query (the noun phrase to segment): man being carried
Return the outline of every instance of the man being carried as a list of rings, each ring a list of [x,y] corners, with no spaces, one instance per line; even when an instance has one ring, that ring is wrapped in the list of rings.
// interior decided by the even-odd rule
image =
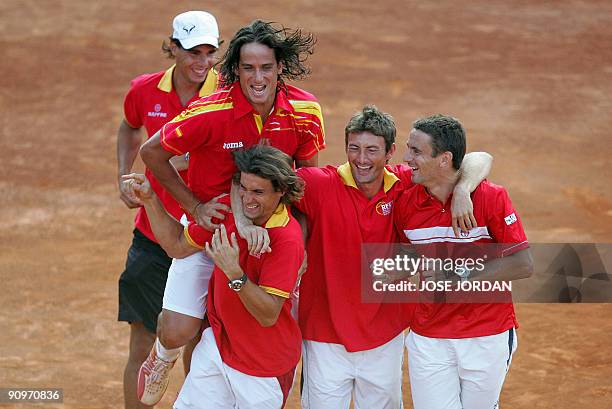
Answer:
[[[313,166],[317,164],[318,151],[324,148],[323,120],[319,104],[314,96],[298,88],[285,84],[283,80],[303,78],[309,71],[303,62],[312,51],[314,38],[299,31],[280,28],[258,20],[239,30],[231,41],[222,61],[220,73],[226,87],[207,98],[200,99],[165,126],[141,148],[141,157],[156,177],[189,214],[189,219],[210,230],[220,226],[210,221],[214,217],[222,220],[227,206],[217,200],[218,195],[229,193],[232,175],[236,169],[230,153],[259,144],[275,146],[292,157],[298,166]],[[213,267],[211,259],[195,247],[183,248],[163,247],[174,258],[165,291],[159,338],[147,361],[142,366],[139,378],[139,397],[150,404],[160,400],[168,383],[168,371],[178,356],[181,347],[197,334],[205,311],[208,283]],[[171,156],[190,153],[189,174],[189,186],[185,185],[168,162]]]

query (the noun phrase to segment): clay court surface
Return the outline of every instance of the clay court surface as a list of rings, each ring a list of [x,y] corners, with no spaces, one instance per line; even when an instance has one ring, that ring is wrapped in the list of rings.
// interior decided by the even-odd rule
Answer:
[[[122,407],[122,371],[127,355],[128,325],[116,322],[117,282],[131,238],[133,213],[119,201],[116,185],[115,134],[122,115],[122,99],[132,77],[169,66],[159,48],[174,15],[189,9],[206,9],[218,16],[223,37],[228,40],[239,27],[258,17],[314,32],[319,40],[311,61],[312,77],[299,85],[318,95],[324,111],[328,148],[320,155],[320,163],[343,163],[343,127],[350,115],[369,102],[394,115],[399,125],[399,161],[412,120],[438,111],[456,116],[466,125],[470,150],[485,150],[496,156],[491,180],[507,186],[532,242],[612,242],[611,140],[612,118],[612,3],[605,1],[421,2],[371,1],[344,3],[316,0],[305,2],[212,2],[3,0],[0,4],[0,42],[2,50],[0,86],[1,135],[0,222],[0,387],[63,387],[64,404],[43,406],[80,409]],[[612,406],[612,305],[518,304],[519,346],[502,394],[503,408],[605,409]],[[181,383],[180,370],[176,370],[170,389],[159,408],[169,408]],[[298,394],[294,391],[288,408],[299,408]],[[405,407],[412,408],[407,382],[404,389]],[[28,408],[40,405],[12,404],[9,408]]]

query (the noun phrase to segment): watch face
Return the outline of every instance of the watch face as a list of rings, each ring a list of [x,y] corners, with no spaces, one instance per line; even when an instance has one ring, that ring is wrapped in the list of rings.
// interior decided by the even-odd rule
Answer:
[[[228,284],[229,288],[235,291],[240,291],[246,282],[246,278],[244,275],[242,278],[229,281]]]
[[[468,276],[470,271],[467,268],[463,267],[456,267],[455,270],[455,274],[462,278]]]

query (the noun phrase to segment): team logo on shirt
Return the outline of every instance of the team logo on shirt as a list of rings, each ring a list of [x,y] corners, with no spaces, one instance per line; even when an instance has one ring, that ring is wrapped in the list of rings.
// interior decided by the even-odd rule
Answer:
[[[239,141],[241,142],[227,142],[223,144],[223,149],[229,149],[227,150],[243,148],[243,142]]]
[[[385,202],[381,201],[377,203],[376,208],[376,212],[381,215],[386,216],[390,214],[392,209],[393,203],[393,201],[387,202]]]
[[[512,213],[504,218],[505,222],[508,226],[511,225],[517,221],[517,217],[516,217],[515,213]]]
[[[154,107],[154,111],[149,112],[148,111],[147,116],[152,117],[166,118],[168,114],[165,112],[161,112],[162,107],[161,106],[158,102]]]

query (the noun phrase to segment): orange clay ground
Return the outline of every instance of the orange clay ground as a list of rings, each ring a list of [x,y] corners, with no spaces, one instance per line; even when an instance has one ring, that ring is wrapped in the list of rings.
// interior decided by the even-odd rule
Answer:
[[[0,210],[0,387],[63,387],[65,403],[45,408],[122,408],[122,373],[127,354],[129,326],[117,322],[117,283],[131,238],[133,213],[119,201],[116,185],[115,134],[122,117],[122,99],[133,76],[163,69],[170,64],[159,51],[174,15],[185,10],[203,8],[217,15],[226,41],[241,26],[258,17],[314,32],[318,38],[310,78],[298,85],[317,95],[324,109],[328,148],[320,155],[320,164],[343,162],[343,127],[351,114],[369,102],[394,115],[399,126],[399,161],[413,119],[439,111],[461,118],[468,131],[469,150],[486,150],[496,157],[491,179],[506,186],[523,220],[530,242],[612,242],[612,172],[608,163],[612,150],[612,53],[612,3],[602,0],[492,2],[481,0],[456,2],[364,1],[345,3],[324,1],[200,2],[35,0],[11,0],[0,2],[0,40],[2,52],[0,86],[1,137]],[[519,346],[501,397],[502,408],[604,409],[612,406],[612,305],[518,304]],[[178,368],[160,408],[169,408],[182,379]],[[407,380],[404,389],[405,408],[412,408]],[[294,391],[288,408],[299,408],[299,395]],[[10,408],[40,407],[33,404],[12,404]]]

